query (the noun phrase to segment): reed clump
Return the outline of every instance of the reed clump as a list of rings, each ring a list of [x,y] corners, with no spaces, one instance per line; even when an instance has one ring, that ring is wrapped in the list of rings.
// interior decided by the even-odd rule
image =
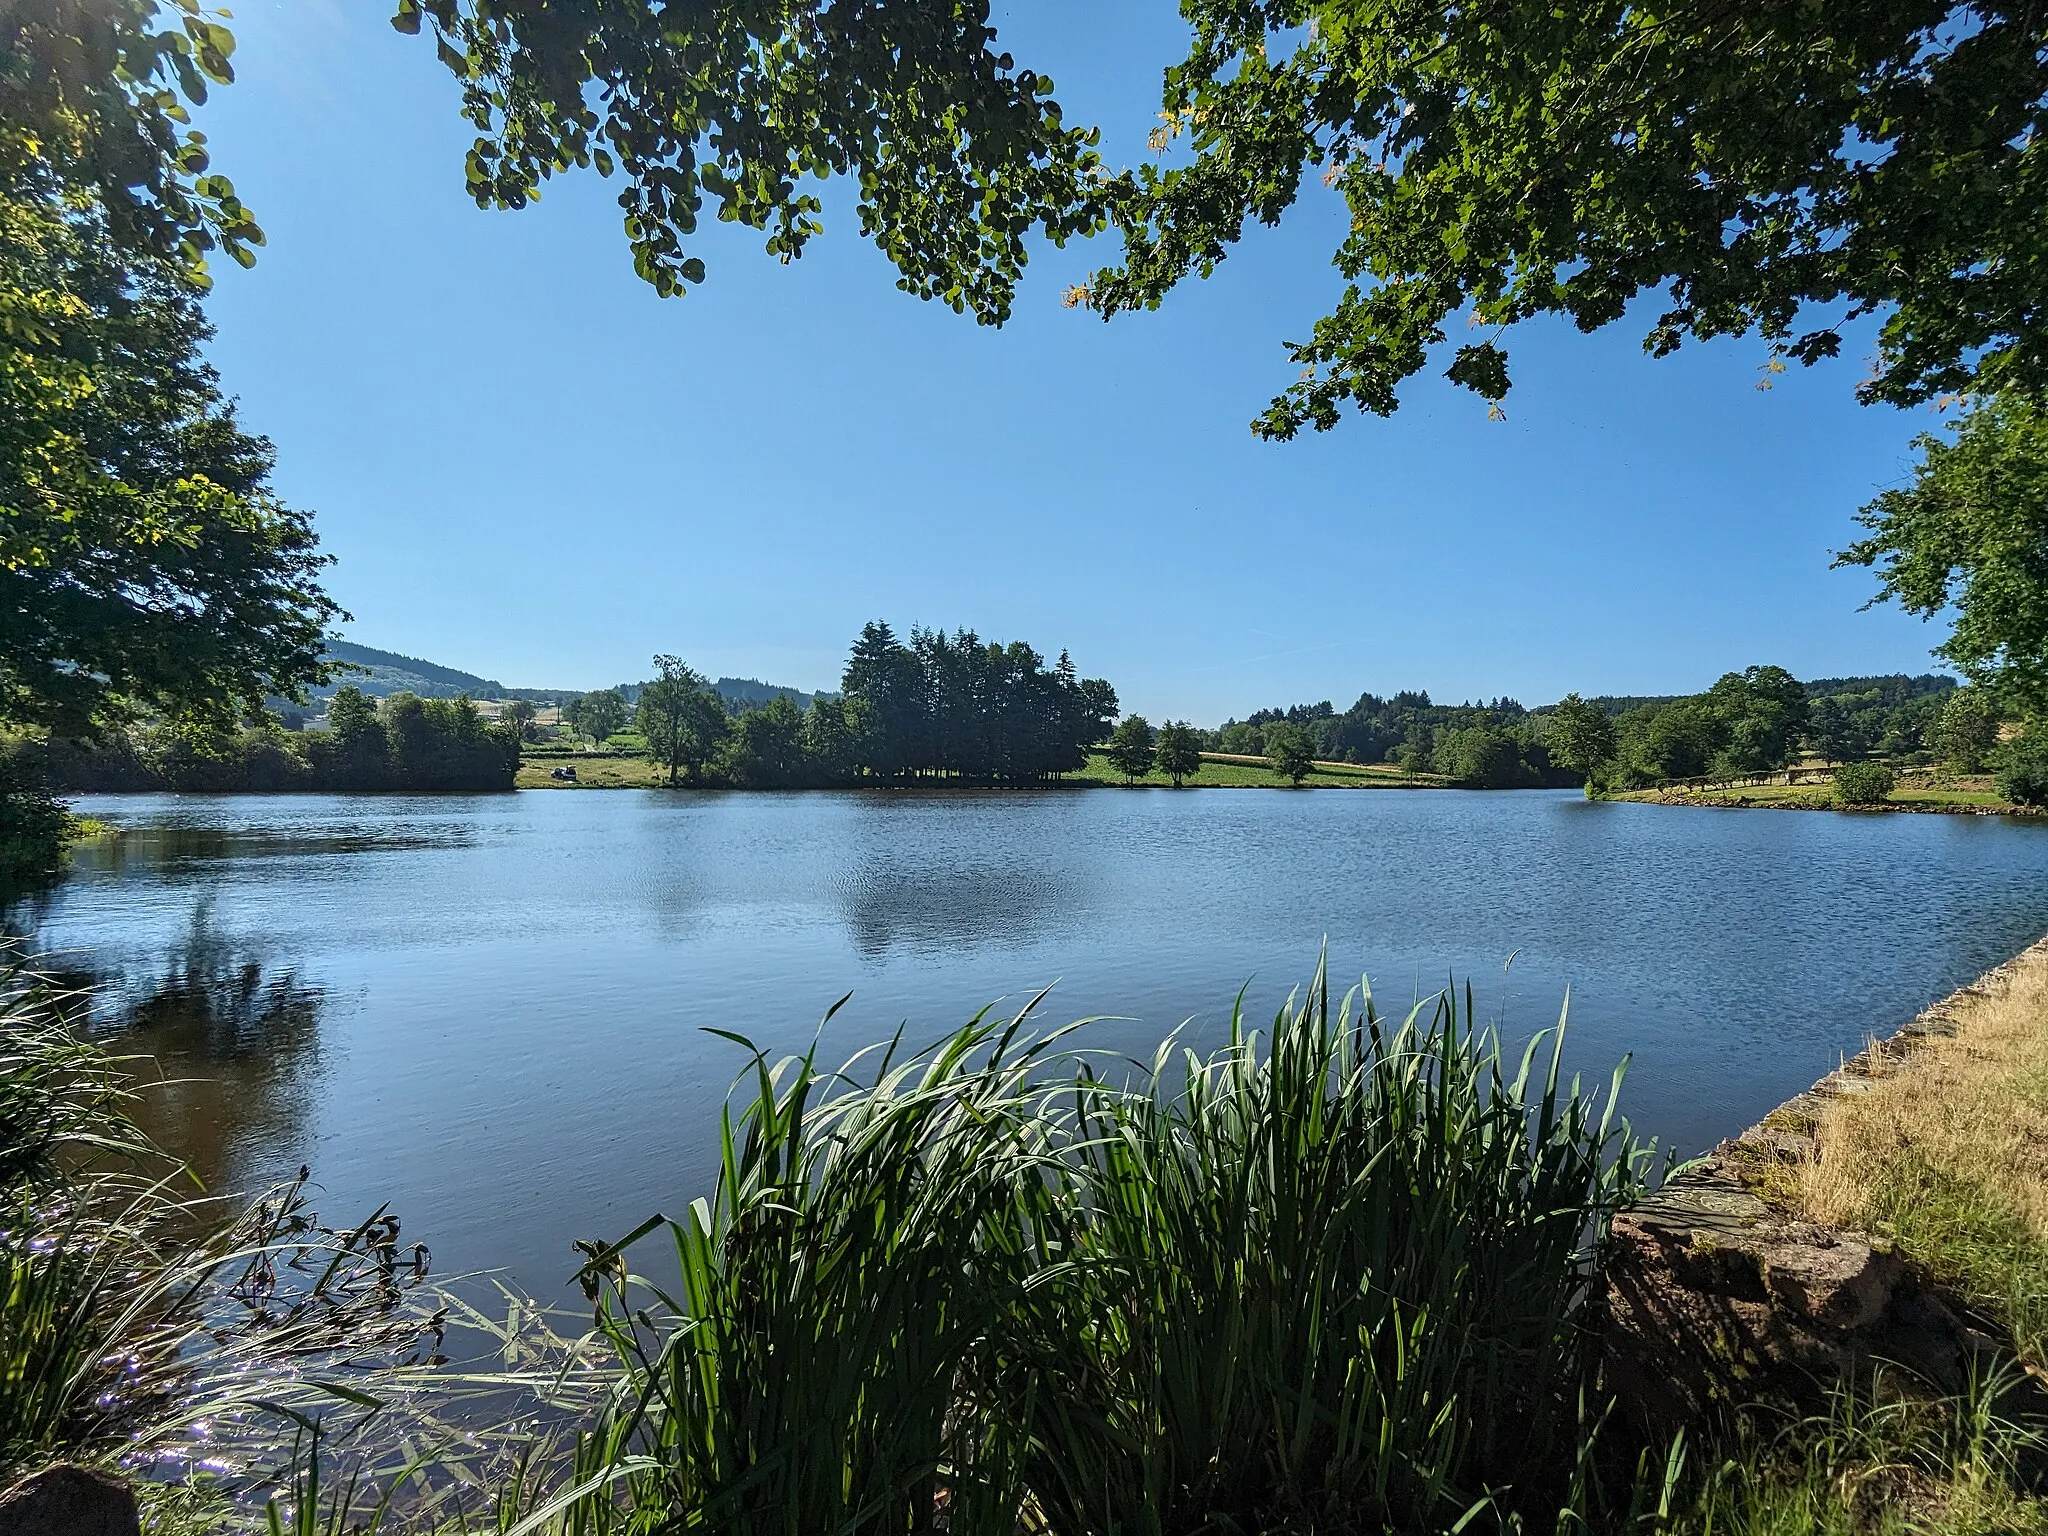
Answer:
[[[1362,993],[1333,1008],[1321,977],[1263,1033],[1234,1020],[1227,1044],[1207,1057],[1169,1048],[1128,1076],[1081,1066],[1016,1021],[979,1020],[931,1051],[823,1072],[811,1056],[756,1066],[751,1101],[726,1123],[724,1164],[714,1197],[590,1252],[583,1278],[623,1369],[567,1485],[527,1512],[571,1530],[1063,1532],[1434,1530],[1556,1517],[1589,1497],[1598,1247],[1612,1212],[1638,1190],[1647,1153],[1613,1114],[1613,1098],[1560,1080],[1555,1036],[1511,1061],[1449,993],[1390,1025]],[[626,1264],[657,1233],[680,1281],[656,1282]]]

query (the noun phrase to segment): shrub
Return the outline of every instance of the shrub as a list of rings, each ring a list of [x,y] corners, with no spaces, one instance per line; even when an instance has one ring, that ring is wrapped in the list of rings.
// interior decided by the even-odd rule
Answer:
[[[1837,771],[1834,783],[1835,796],[1840,804],[1862,806],[1882,804],[1889,798],[1895,787],[1895,778],[1891,769],[1882,763],[1860,762],[1842,765]]]
[[[2048,806],[2048,729],[2035,724],[2001,751],[1996,782],[2000,794],[2015,804],[2033,807]]]

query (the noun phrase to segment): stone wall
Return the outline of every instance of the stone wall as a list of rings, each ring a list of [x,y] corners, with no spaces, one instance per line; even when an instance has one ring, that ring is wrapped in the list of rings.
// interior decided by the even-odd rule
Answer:
[[[1958,1391],[1998,1343],[1940,1295],[1878,1236],[1803,1221],[1790,1198],[1797,1166],[1816,1157],[1819,1114],[1831,1100],[1866,1091],[1873,1077],[1906,1068],[1915,1049],[1928,1038],[1954,1035],[1953,1010],[2023,961],[2048,958],[2048,939],[1938,1003],[1705,1157],[1677,1172],[1656,1193],[1615,1217],[1608,1280],[1607,1377],[1639,1433],[1660,1436],[1735,1403],[1773,1402],[1810,1408],[1831,1383],[1858,1376],[1879,1362],[1903,1368],[1938,1392]]]

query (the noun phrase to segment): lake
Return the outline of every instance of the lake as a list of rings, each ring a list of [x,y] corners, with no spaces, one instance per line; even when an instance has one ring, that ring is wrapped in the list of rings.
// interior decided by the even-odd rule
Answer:
[[[1688,1155],[1734,1132],[1920,1008],[2048,931],[2048,825],[1995,818],[1706,810],[1587,802],[1574,793],[1216,790],[776,795],[550,791],[447,797],[91,797],[76,807],[131,834],[85,848],[69,881],[10,921],[35,946],[103,986],[103,1026],[167,1064],[151,1123],[220,1184],[246,1188],[312,1165],[328,1220],[358,1219],[388,1199],[446,1272],[499,1266],[542,1295],[564,1301],[572,1238],[618,1236],[655,1209],[676,1213],[709,1186],[717,1112],[744,1053],[706,1028],[736,1031],[778,1051],[802,1049],[839,997],[823,1053],[835,1061],[904,1024],[923,1043],[997,999],[1014,1008],[1048,985],[1047,1023],[1103,1014],[1086,1043],[1144,1057],[1176,1026],[1196,1045],[1217,1041],[1239,988],[1263,1021],[1310,972],[1324,942],[1339,981],[1369,975],[1382,1008],[1400,1010],[1454,978],[1472,983],[1482,1016],[1521,1036],[1553,1023],[1570,988],[1570,1061],[1601,1076],[1632,1054],[1622,1106],[1639,1128]]]

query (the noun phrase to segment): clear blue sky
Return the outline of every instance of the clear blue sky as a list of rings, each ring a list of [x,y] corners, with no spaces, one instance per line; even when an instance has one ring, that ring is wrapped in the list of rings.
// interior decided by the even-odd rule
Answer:
[[[1692,691],[1734,666],[1775,661],[1803,676],[1924,669],[1943,631],[1887,609],[1859,613],[1871,576],[1827,569],[1859,505],[1907,470],[1910,438],[1934,418],[1854,405],[1869,335],[1853,336],[1842,360],[1756,390],[1764,347],[1737,340],[1649,361],[1635,325],[1585,338],[1566,326],[1532,326],[1508,337],[1516,384],[1504,423],[1431,372],[1410,385],[1401,412],[1286,445],[1257,442],[1245,424],[1291,376],[1279,342],[1302,333],[1335,293],[1333,210],[1319,199],[1154,313],[1103,322],[1059,306],[1061,288],[1113,253],[1107,242],[1039,254],[1009,326],[996,332],[902,294],[843,206],[799,264],[777,265],[747,232],[710,225],[705,285],[665,302],[633,277],[610,187],[593,176],[557,182],[538,207],[486,214],[465,198],[456,88],[425,43],[392,32],[384,0],[239,0],[237,82],[199,117],[271,241],[253,272],[223,266],[212,303],[218,364],[249,425],[276,440],[280,491],[316,513],[352,638],[528,686],[595,687],[645,675],[650,653],[675,650],[705,671],[832,687],[853,633],[872,616],[1024,639],[1115,681],[1128,709],[1213,723],[1263,705],[1421,686],[1439,698]],[[1034,0],[997,6],[1006,47],[1054,76],[1070,117],[1101,123],[1113,163],[1139,155],[1157,107],[1158,76],[1184,35],[1168,0]]]

